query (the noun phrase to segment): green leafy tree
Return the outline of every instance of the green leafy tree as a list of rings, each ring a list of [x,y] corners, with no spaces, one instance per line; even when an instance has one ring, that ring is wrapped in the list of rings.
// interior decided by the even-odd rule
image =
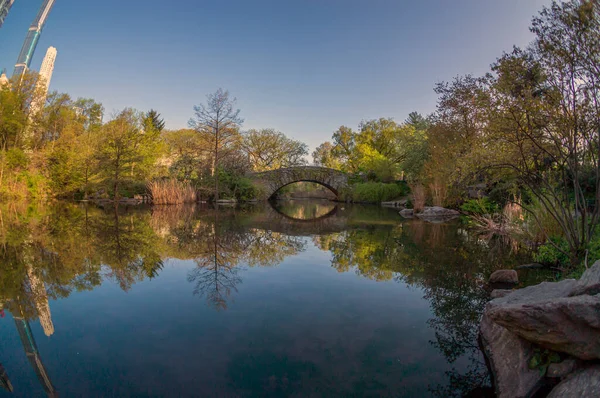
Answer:
[[[130,108],[124,110],[102,127],[100,140],[97,155],[99,174],[104,182],[111,185],[115,200],[119,199],[119,187],[125,180],[144,179],[152,174],[152,168],[158,156],[156,149],[160,144],[160,136],[158,132],[151,130],[143,130],[142,119],[138,113]]]
[[[156,110],[152,109],[147,112],[144,118],[144,125],[147,129],[151,128],[159,132],[159,133],[163,131],[165,127],[165,123],[164,120]]]
[[[289,138],[282,133],[273,129],[265,129],[257,130],[253,129],[244,133],[242,143],[243,150],[247,155],[254,171],[264,171],[282,168],[302,165],[306,164],[305,156],[308,154],[308,148],[306,144]]]
[[[318,166],[328,167],[335,169],[341,169],[341,164],[339,160],[333,155],[333,150],[334,146],[331,142],[327,141],[322,144],[318,146],[312,154],[314,164]]]

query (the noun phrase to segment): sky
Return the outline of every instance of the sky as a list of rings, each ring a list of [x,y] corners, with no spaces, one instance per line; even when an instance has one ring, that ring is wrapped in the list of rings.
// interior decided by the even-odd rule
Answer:
[[[412,110],[426,115],[436,109],[435,83],[466,74],[483,75],[496,59],[515,45],[525,46],[534,38],[528,30],[531,19],[549,0],[216,0],[56,0],[30,67],[38,71],[48,46],[55,46],[58,52],[51,89],[78,97],[92,98],[104,104],[108,118],[120,109],[131,107],[145,111],[153,108],[161,113],[169,129],[185,128],[193,113],[193,106],[205,102],[207,94],[224,87],[234,96],[245,120],[243,128],[274,128],[293,138],[307,143],[312,149],[324,141],[342,124],[356,129],[361,120],[389,117],[402,122]],[[5,68],[11,73],[28,28],[43,0],[16,0],[0,32],[0,69]]]

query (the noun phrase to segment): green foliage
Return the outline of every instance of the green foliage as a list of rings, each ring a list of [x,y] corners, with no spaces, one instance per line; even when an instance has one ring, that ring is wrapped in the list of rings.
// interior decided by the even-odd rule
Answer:
[[[160,133],[164,130],[165,124],[164,120],[156,110],[152,109],[146,113],[143,120],[143,124],[146,131],[153,130]]]
[[[374,182],[367,182],[365,183],[359,183],[351,185],[350,192],[346,193],[344,196],[354,202],[361,203],[378,203],[398,199],[408,194],[408,189],[405,184],[397,183],[390,183],[390,184]]]
[[[498,204],[492,201],[486,197],[487,198],[475,199],[471,199],[464,202],[461,206],[461,210],[464,212],[475,215],[492,215],[498,213],[500,208]]]
[[[561,362],[561,356],[556,352],[545,349],[538,348],[534,348],[534,352],[532,357],[530,359],[528,365],[529,369],[538,369],[541,376],[545,376],[548,368],[550,364],[555,363]]]
[[[9,170],[17,170],[22,169],[27,167],[29,163],[29,160],[27,156],[24,151],[19,148],[12,148],[5,152],[5,159],[6,165]]]
[[[566,266],[570,264],[570,260],[568,255],[569,251],[569,247],[567,241],[561,237],[551,237],[548,241],[539,247],[537,252],[534,257],[535,261],[544,264],[549,264],[557,266]]]
[[[256,199],[259,193],[257,189],[249,178],[225,171],[220,169],[219,173],[220,185],[223,190],[222,193],[222,197],[226,199],[236,199],[239,201],[247,201]]]
[[[284,134],[273,129],[265,129],[257,130],[253,129],[244,133],[241,145],[244,152],[248,157],[254,171],[258,172],[282,168],[304,165],[307,161],[303,158],[308,154],[308,148],[306,144],[289,138]]]

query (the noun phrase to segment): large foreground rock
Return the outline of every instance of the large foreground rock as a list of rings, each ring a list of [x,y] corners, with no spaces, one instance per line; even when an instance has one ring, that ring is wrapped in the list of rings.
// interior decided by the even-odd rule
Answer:
[[[580,367],[583,362],[577,359],[572,358],[568,358],[559,363],[551,363],[548,367],[547,371],[546,376],[552,378],[563,378],[567,376],[572,373]]]
[[[577,284],[576,280],[565,280],[557,283],[544,283],[518,290],[504,297],[493,300],[486,306],[486,315],[494,322],[526,340],[546,348],[565,353],[584,360],[600,359],[600,295],[591,296],[585,295],[574,297],[569,297],[570,293]]]
[[[490,366],[491,373],[497,396],[501,398],[515,398],[530,397],[538,390],[541,385],[543,377],[538,370],[532,370],[528,368],[528,362],[533,353],[533,346],[494,322],[484,313],[480,326],[480,332],[482,347]]]
[[[595,398],[600,397],[600,366],[594,366],[589,368],[578,371],[568,377],[554,388],[547,398]]]
[[[600,260],[594,263],[593,266],[586,270],[580,279],[577,284],[569,295],[572,296],[577,296],[586,294],[589,295],[595,295],[600,294]]]

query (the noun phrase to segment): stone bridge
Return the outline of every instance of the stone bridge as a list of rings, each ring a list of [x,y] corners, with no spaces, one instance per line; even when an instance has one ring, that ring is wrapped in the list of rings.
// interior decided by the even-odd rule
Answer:
[[[260,188],[263,193],[262,199],[270,199],[280,189],[290,184],[298,182],[310,182],[317,183],[324,186],[333,192],[338,197],[342,190],[348,186],[348,175],[341,171],[323,167],[311,166],[298,166],[296,167],[284,168],[275,170],[251,174],[249,177],[253,180],[254,184]]]

